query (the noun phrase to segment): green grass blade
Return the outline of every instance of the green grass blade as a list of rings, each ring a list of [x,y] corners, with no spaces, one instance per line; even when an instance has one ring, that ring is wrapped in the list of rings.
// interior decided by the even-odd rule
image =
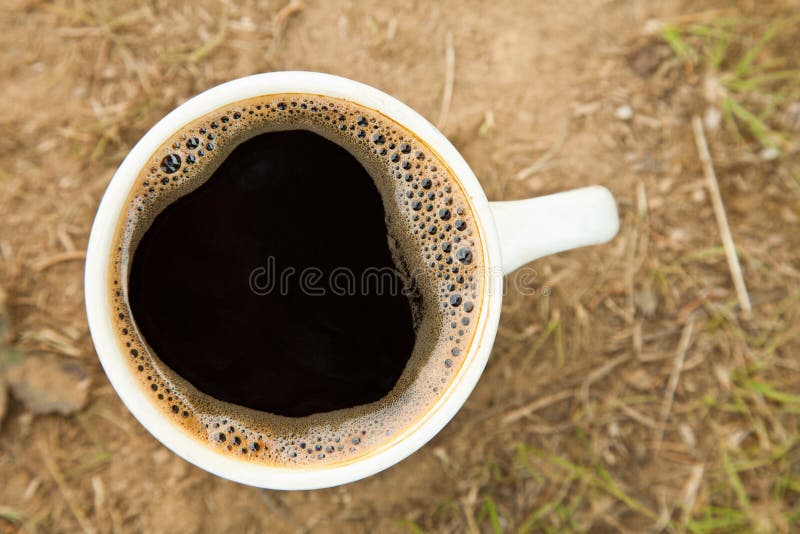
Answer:
[[[23,512],[13,508],[5,506],[0,506],[0,518],[10,523],[15,524],[20,524],[25,521],[25,516]]]
[[[622,502],[631,509],[636,511],[645,516],[653,520],[658,520],[657,515],[646,506],[635,499],[626,494],[612,478],[608,472],[600,465],[596,469],[603,487],[610,494]]]
[[[678,58],[685,62],[694,62],[698,57],[697,53],[692,46],[687,43],[685,39],[682,38],[680,29],[674,26],[663,26],[661,33],[662,37],[669,45]]]
[[[559,325],[559,320],[551,320],[548,324],[544,332],[538,337],[529,350],[525,358],[526,361],[531,359],[544,345],[552,334],[558,329]]]
[[[749,388],[759,393],[768,399],[783,404],[800,404],[800,395],[796,395],[779,391],[767,383],[751,380],[747,380],[744,385]]]
[[[694,519],[690,520],[687,526],[690,532],[697,534],[707,534],[725,532],[739,531],[747,525],[747,520],[743,513],[738,509],[710,507],[705,510],[705,516],[701,519]]]
[[[777,148],[776,135],[768,125],[761,119],[752,113],[732,98],[726,98],[723,102],[723,106],[731,112],[734,116],[745,124],[753,137],[764,147]]]
[[[741,78],[748,74],[752,69],[755,61],[764,48],[777,34],[781,25],[781,20],[772,22],[757,43],[753,47],[749,48],[737,64],[734,70],[737,77]]]
[[[407,530],[413,534],[424,534],[424,530],[417,524],[413,521],[404,519],[402,520],[396,520],[395,523],[398,527],[403,528]]]
[[[488,517],[492,530],[493,534],[502,534],[502,530],[496,506],[492,498],[487,496],[484,500],[484,503],[481,509],[478,519],[479,522]]]
[[[800,82],[800,70],[792,69],[776,71],[741,79],[731,79],[723,82],[727,88],[736,91],[754,91],[762,88],[762,86],[778,82]]]
[[[724,447],[720,448],[721,457],[724,469],[729,479],[730,484],[742,509],[747,513],[750,508],[750,503],[746,491],[736,470],[727,452]]]

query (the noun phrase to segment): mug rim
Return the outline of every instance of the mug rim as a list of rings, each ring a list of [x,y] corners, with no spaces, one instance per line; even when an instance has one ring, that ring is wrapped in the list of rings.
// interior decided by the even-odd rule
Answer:
[[[498,325],[502,295],[502,281],[495,275],[503,272],[497,231],[489,204],[481,185],[460,153],[440,131],[417,112],[395,98],[371,86],[335,75],[304,71],[280,71],[243,77],[213,87],[187,100],[161,119],[141,138],[116,170],[102,198],[92,226],[86,257],[84,286],[87,317],[94,346],[108,379],[127,408],[148,432],[176,454],[191,463],[222,478],[257,487],[275,489],[315,489],[347,483],[372,475],[399,462],[427,443],[452,419],[471,393],[488,360]],[[118,221],[135,180],[154,152],[171,136],[187,124],[221,107],[253,97],[289,93],[306,93],[343,99],[374,110],[403,126],[441,158],[465,193],[478,226],[484,255],[484,292],[476,331],[461,366],[441,397],[398,434],[360,457],[338,463],[320,466],[278,467],[233,458],[214,450],[171,422],[146,395],[129,370],[113,328],[108,279],[111,250]]]

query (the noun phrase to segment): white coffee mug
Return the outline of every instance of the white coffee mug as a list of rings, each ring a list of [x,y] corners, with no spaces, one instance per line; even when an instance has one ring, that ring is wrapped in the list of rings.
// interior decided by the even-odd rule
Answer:
[[[85,268],[85,297],[89,324],[96,351],[111,383],[126,406],[148,431],[182,458],[216,475],[241,483],[270,489],[314,489],[344,484],[372,475],[399,462],[417,450],[441,430],[459,410],[478,381],[490,354],[498,325],[501,308],[503,275],[542,256],[610,240],[618,232],[618,216],[614,199],[607,189],[596,186],[520,201],[488,202],[478,181],[465,160],[441,132],[415,111],[394,98],[370,86],[337,76],[310,72],[275,72],[241,78],[212,88],[182,104],[157,123],[136,145],[124,160],[113,177],[101,201],[90,235]],[[133,376],[115,336],[108,282],[114,232],[134,181],[151,156],[164,141],[188,123],[224,106],[253,97],[280,93],[306,93],[343,99],[377,111],[404,126],[440,157],[460,183],[470,203],[479,230],[477,234],[483,243],[483,272],[486,277],[485,292],[474,339],[457,374],[439,399],[414,423],[365,455],[340,464],[320,466],[275,467],[237,459],[221,454],[174,425],[159,411]]]

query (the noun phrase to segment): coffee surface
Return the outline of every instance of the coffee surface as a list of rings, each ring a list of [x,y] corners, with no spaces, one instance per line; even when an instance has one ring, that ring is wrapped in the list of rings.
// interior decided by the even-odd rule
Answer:
[[[203,392],[219,400],[270,413],[297,417],[376,402],[392,390],[413,350],[414,334],[410,304],[389,252],[382,201],[370,175],[349,151],[310,131],[292,130],[261,134],[239,145],[202,186],[168,206],[157,216],[136,249],[129,279],[129,302],[139,330],[162,362]]]
[[[322,465],[353,460],[392,440],[437,402],[461,366],[476,332],[486,278],[480,234],[465,194],[438,156],[399,124],[374,111],[343,100],[304,94],[282,94],[255,98],[225,106],[182,128],[156,151],[138,177],[120,217],[109,278],[119,342],[144,390],[172,421],[209,446],[236,457],[270,465]],[[316,268],[315,282],[301,281],[301,272]],[[327,291],[326,295],[308,295],[308,289]],[[284,288],[280,276],[294,272]]]

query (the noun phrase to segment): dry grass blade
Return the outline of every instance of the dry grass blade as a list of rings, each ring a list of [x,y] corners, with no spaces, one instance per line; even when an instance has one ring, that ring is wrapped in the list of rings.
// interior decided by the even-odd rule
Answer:
[[[701,162],[709,191],[717,223],[731,274],[741,309],[745,318],[750,318],[752,309],[734,242],[729,226],[716,175],[707,142],[702,121],[696,114],[692,119],[692,124],[699,158]]]
[[[665,425],[671,411],[672,406],[687,352],[691,342],[691,338],[694,327],[694,317],[692,314],[689,318],[682,332],[677,349],[675,354],[672,371],[669,379],[661,409],[659,425],[654,442],[654,450],[658,451],[661,447]]]
[[[473,484],[467,494],[462,500],[463,513],[467,524],[467,531],[471,534],[481,532],[475,520],[474,513],[475,504],[477,500],[478,486]]]
[[[200,62],[210,54],[217,48],[222,45],[228,30],[228,10],[227,5],[224,5],[222,16],[217,33],[209,39],[201,46],[189,54],[187,59],[194,63]]]
[[[528,404],[513,410],[503,417],[502,422],[504,424],[509,424],[515,422],[528,416],[534,412],[557,402],[571,398],[575,394],[571,391],[565,391],[567,390],[540,398]]]
[[[532,164],[516,173],[515,179],[519,180],[523,180],[547,168],[549,163],[558,153],[562,147],[566,139],[570,120],[566,119],[562,124],[558,137],[553,145]]]
[[[23,332],[20,337],[21,340],[30,340],[37,343],[37,348],[42,348],[46,350],[50,350],[75,358],[79,358],[84,355],[84,351],[77,347],[73,341],[65,335],[50,328],[45,328],[30,332]]]
[[[70,261],[85,260],[85,251],[81,250],[75,250],[57,254],[41,260],[35,263],[33,266],[34,271],[40,272],[60,263]]]
[[[624,404],[620,406],[620,410],[629,417],[634,420],[649,428],[654,429],[658,429],[658,424],[651,418],[639,412],[633,408],[628,405]]]
[[[274,494],[269,490],[259,490],[257,495],[270,511],[276,516],[282,519],[297,531],[301,532],[305,531],[303,525],[299,522],[290,509],[279,496]]]
[[[298,0],[291,0],[273,16],[272,21],[273,34],[267,55],[268,60],[272,60],[275,56],[281,43],[286,27],[291,16],[301,12],[306,6]]]
[[[59,241],[64,248],[68,252],[76,251],[76,247],[72,239],[63,224],[59,224],[56,229],[56,234]]]
[[[54,461],[51,454],[46,451],[44,447],[40,445],[39,451],[46,468],[55,482],[67,505],[79,524],[84,533],[93,533],[96,531],[83,511],[80,507],[66,481]]]
[[[580,397],[588,411],[589,399],[589,389],[591,384],[599,380],[611,372],[616,367],[631,358],[629,353],[624,353],[608,361],[603,365],[590,373],[580,387]]]
[[[0,285],[0,347],[1,347],[10,341],[12,334],[12,327],[8,304],[9,302],[8,294],[4,288]]]
[[[282,29],[286,23],[289,17],[303,10],[305,6],[303,3],[297,0],[292,0],[278,11],[273,18],[273,24]]]
[[[693,466],[688,480],[684,488],[681,498],[681,524],[685,527],[688,523],[691,517],[691,513],[696,501],[698,492],[703,479],[704,469],[703,463]]]
[[[453,41],[453,36],[452,32],[448,32],[445,36],[445,82],[444,86],[440,113],[436,125],[441,130],[445,129],[449,115],[453,94],[455,70],[455,53]]]

